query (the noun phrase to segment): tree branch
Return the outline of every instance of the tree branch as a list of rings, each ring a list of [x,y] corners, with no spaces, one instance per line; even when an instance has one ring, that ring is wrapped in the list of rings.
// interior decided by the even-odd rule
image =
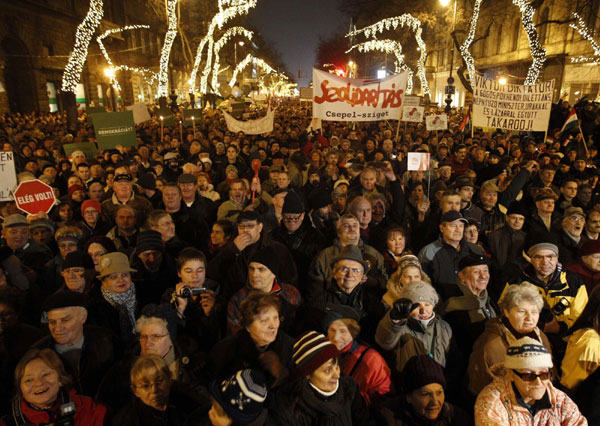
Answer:
[[[543,21],[535,25],[535,28],[541,27],[541,26],[549,24],[568,24],[576,21],[575,17],[570,19],[560,20],[551,20],[551,19]]]

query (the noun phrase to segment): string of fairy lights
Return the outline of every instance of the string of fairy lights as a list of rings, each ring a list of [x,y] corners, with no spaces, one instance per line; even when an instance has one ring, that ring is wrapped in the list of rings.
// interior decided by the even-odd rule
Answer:
[[[470,22],[469,29],[467,36],[462,45],[460,45],[459,50],[464,61],[465,62],[468,74],[472,87],[476,86],[475,85],[475,68],[474,59],[469,49],[474,39],[475,34],[481,6],[482,0],[476,0],[474,4],[474,8],[472,17]]]
[[[591,34],[588,28],[585,24],[583,20],[577,13],[573,13],[574,19],[575,17],[575,22],[570,24],[569,26],[577,31],[581,36],[585,40],[589,42],[593,49],[594,53],[594,57],[586,57],[581,55],[577,57],[570,58],[571,63],[596,63],[600,62],[600,47],[594,39]]]
[[[214,51],[214,34],[217,29],[221,29],[225,23],[237,16],[240,16],[248,13],[250,9],[256,6],[258,0],[219,0],[218,4],[219,8],[219,12],[214,15],[209,25],[207,33],[201,40],[197,50],[189,81],[190,93],[196,93],[196,81],[205,46],[207,45],[205,66],[202,72],[200,86],[200,93],[207,93],[208,79],[212,66]]]
[[[521,20],[528,39],[531,53],[533,61],[528,71],[527,77],[524,82],[525,85],[532,85],[536,83],[546,58],[546,52],[540,43],[537,31],[533,21],[535,10],[530,4],[528,0],[512,0],[513,4],[519,7],[521,14]]]
[[[165,97],[168,95],[168,67],[170,54],[173,43],[177,35],[177,28],[178,20],[176,12],[176,7],[179,0],[168,0],[166,4],[166,9],[168,25],[168,29],[166,33],[162,49],[159,63],[158,84],[158,96]]]
[[[376,23],[358,30],[354,30],[347,34],[346,37],[353,37],[359,34],[363,34],[368,39],[372,37],[376,40],[377,33],[383,33],[383,31],[395,30],[399,27],[412,29],[418,46],[420,50],[420,55],[417,64],[417,70],[422,90],[424,95],[430,95],[430,91],[425,72],[425,63],[427,56],[427,48],[422,36],[422,25],[420,20],[408,13],[398,16],[384,19]],[[383,48],[383,45],[374,44]]]
[[[215,42],[214,47],[214,55],[215,57],[212,74],[212,87],[216,89],[218,81],[218,76],[220,73],[220,58],[219,54],[224,45],[228,42],[233,38],[239,35],[242,35],[249,40],[252,40],[254,33],[248,30],[243,27],[237,26],[238,27],[233,27],[227,30],[219,40]]]
[[[75,93],[80,80],[83,67],[87,58],[89,44],[95,31],[99,27],[103,14],[103,0],[90,0],[90,6],[85,18],[77,28],[74,47],[69,57],[68,62],[63,73],[62,86],[63,91]]]
[[[236,67],[234,70],[233,75],[229,83],[230,88],[234,86],[237,79],[237,75],[247,66],[252,63],[256,67],[261,69],[269,74],[278,72],[274,69],[262,59],[256,57],[249,53]]]
[[[120,33],[124,31],[142,29],[150,29],[149,25],[131,25],[107,30],[96,38],[96,40],[102,53],[108,64],[110,71],[109,76],[111,80],[111,84],[120,92],[121,88],[116,76],[118,71],[124,70],[126,71],[130,71],[142,74],[145,80],[149,85],[153,84],[154,80],[158,77],[156,73],[146,68],[140,67],[133,67],[126,65],[114,65],[104,45],[103,40],[111,34]]]
[[[402,53],[402,47],[400,43],[394,40],[386,39],[380,40],[372,40],[354,45],[345,52],[348,53],[356,48],[360,52],[366,52],[377,51],[394,54],[395,58],[395,73],[398,73],[405,70],[408,74],[406,94],[411,94],[413,89],[413,79],[414,73],[404,61],[404,56]]]

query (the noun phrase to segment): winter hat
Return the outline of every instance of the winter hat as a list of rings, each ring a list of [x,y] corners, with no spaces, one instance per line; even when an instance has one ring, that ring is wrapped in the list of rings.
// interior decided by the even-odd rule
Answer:
[[[530,247],[527,252],[528,256],[531,257],[538,251],[543,250],[550,250],[554,252],[558,255],[559,250],[557,246],[556,245],[549,242],[541,242],[536,244],[535,244]]]
[[[403,298],[408,298],[414,303],[425,302],[429,302],[434,306],[439,302],[439,297],[432,285],[422,281],[414,281],[404,286],[401,294]]]
[[[304,334],[294,343],[292,360],[294,362],[296,374],[302,377],[309,375],[330,359],[338,356],[340,353],[336,347],[322,334],[315,331],[309,331]]]
[[[197,181],[196,176],[190,173],[185,173],[181,175],[178,178],[177,182],[183,184],[187,183],[191,183],[195,184]]]
[[[32,231],[37,228],[45,228],[49,230],[53,233],[55,232],[55,227],[53,222],[47,219],[38,219],[36,220],[31,222],[30,226],[30,230]]]
[[[254,253],[250,258],[248,264],[253,263],[251,262],[259,263],[267,267],[274,275],[278,275],[279,269],[279,263],[277,254],[274,248],[270,246],[266,246],[259,249],[254,252]]]
[[[101,206],[99,202],[95,199],[88,199],[83,202],[81,206],[81,210],[82,216],[88,208],[92,208],[96,210],[99,213],[101,213]]]
[[[222,381],[214,380],[209,387],[209,391],[212,396],[224,410],[229,417],[233,420],[233,424],[238,424],[243,425],[251,423],[259,417],[263,410],[263,405],[268,395],[266,380],[262,373],[256,370],[245,369],[239,371],[232,376]]]
[[[579,255],[583,257],[589,255],[593,254],[600,253],[600,240],[588,240],[580,247],[579,251]]]
[[[153,303],[145,305],[141,311],[141,315],[149,318],[153,317],[158,318],[163,320],[167,323],[166,328],[173,344],[177,335],[177,328],[178,320],[177,311],[172,308],[170,304],[162,304],[158,305]]]
[[[158,231],[152,230],[145,230],[138,233],[135,249],[135,254],[139,254],[145,251],[151,250],[164,251],[164,246],[161,235]]]
[[[469,221],[463,217],[461,213],[454,210],[451,210],[443,214],[441,218],[440,223],[449,222],[453,222],[459,220],[465,224]]]
[[[104,255],[99,259],[99,273],[98,278],[101,279],[111,274],[116,273],[137,272],[136,270],[131,268],[129,262],[127,255],[121,252],[112,252]]]
[[[71,196],[72,196],[74,192],[78,191],[82,191],[85,192],[85,190],[83,186],[78,184],[74,184],[68,187],[68,195]]]
[[[465,268],[472,266],[489,265],[489,259],[485,256],[473,254],[470,254],[459,260],[458,267],[460,272]]]
[[[508,347],[505,358],[504,367],[510,369],[528,369],[551,368],[553,367],[552,358],[545,346],[539,342],[529,337],[524,337],[517,340],[513,345]]]
[[[59,309],[67,307],[74,307],[78,306],[82,307],[86,307],[86,297],[81,293],[75,292],[68,290],[61,290],[54,293],[47,298],[44,302],[42,306],[42,312],[48,312],[55,309]]]
[[[317,210],[321,208],[326,207],[332,204],[333,202],[331,195],[328,191],[320,190],[311,192],[309,197],[311,201],[311,205],[313,210]]]
[[[284,203],[282,209],[282,214],[290,213],[297,214],[304,213],[305,209],[302,200],[298,194],[293,191],[289,191],[285,197]]]
[[[325,309],[325,314],[321,323],[324,333],[327,333],[328,328],[334,321],[344,319],[352,319],[358,323],[360,320],[360,315],[356,310],[349,306],[338,304],[328,304]]]
[[[430,356],[421,354],[414,356],[408,360],[404,367],[402,374],[403,382],[403,389],[405,393],[409,393],[424,386],[434,383],[439,383],[445,390],[446,386],[446,380],[444,374],[443,367]]]
[[[352,260],[358,262],[363,266],[365,275],[369,270],[369,265],[364,259],[360,250],[358,246],[351,244],[343,247],[339,254],[331,261],[330,266],[333,267],[338,261],[343,260]]]
[[[147,173],[140,176],[137,181],[138,185],[144,189],[149,190],[155,190],[156,188],[156,180],[153,174],[149,173]]]
[[[75,267],[81,267],[92,270],[94,269],[94,263],[92,259],[89,254],[78,250],[73,252],[68,253],[64,261],[63,266],[63,270],[68,268]]]
[[[508,209],[506,213],[506,215],[511,215],[515,214],[520,215],[526,217],[528,216],[528,212],[526,207],[523,203],[516,201],[515,201],[510,204]]]

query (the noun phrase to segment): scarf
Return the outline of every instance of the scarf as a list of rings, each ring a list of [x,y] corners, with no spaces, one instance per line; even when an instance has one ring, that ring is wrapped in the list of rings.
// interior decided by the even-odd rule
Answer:
[[[458,280],[458,286],[463,292],[464,296],[451,297],[448,301],[446,309],[447,313],[454,311],[468,311],[471,323],[482,322],[497,315],[489,304],[489,299],[487,290],[483,290],[479,296],[474,295],[461,280]]]
[[[301,390],[298,404],[302,411],[306,412],[316,421],[315,425],[322,426],[352,426],[352,420],[350,410],[350,403],[347,408],[345,402],[344,388],[339,386],[344,384],[338,382],[338,389],[332,396],[326,397],[312,387],[309,381],[305,380]]]
[[[120,293],[113,292],[101,287],[101,291],[104,298],[113,308],[117,309],[119,314],[120,330],[124,341],[129,341],[131,337],[131,334],[135,334],[135,315],[136,299],[135,286],[132,284],[128,292]]]

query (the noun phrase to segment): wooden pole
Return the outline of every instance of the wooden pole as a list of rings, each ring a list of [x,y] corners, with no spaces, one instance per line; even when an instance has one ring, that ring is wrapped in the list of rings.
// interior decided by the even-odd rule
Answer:
[[[183,143],[184,142],[183,139],[182,125],[182,121],[181,119],[179,124],[180,124],[179,128],[180,132],[180,143]]]
[[[165,141],[164,140],[164,131],[163,118],[161,115],[160,119],[161,127],[161,142]]]
[[[580,133],[581,134],[584,145],[584,146],[586,153],[586,157],[589,157],[589,153],[586,141],[581,129],[580,122],[578,125]]]
[[[193,130],[193,136],[195,140],[196,137],[196,131],[195,118],[194,116],[190,117],[192,118]]]

